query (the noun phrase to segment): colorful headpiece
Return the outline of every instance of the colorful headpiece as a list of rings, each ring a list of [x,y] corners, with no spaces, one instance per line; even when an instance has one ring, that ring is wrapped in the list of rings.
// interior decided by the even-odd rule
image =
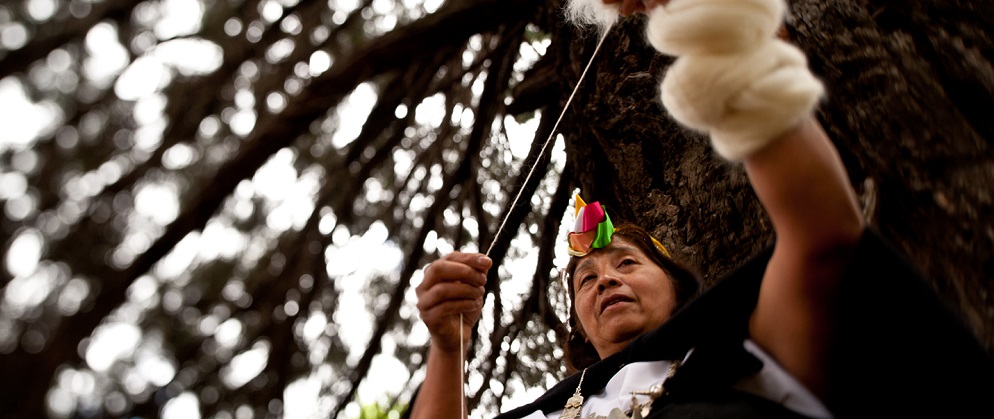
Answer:
[[[585,256],[592,250],[605,247],[610,244],[614,231],[614,227],[604,207],[598,201],[587,205],[577,193],[575,197],[575,216],[576,220],[574,230],[568,234],[568,255],[579,257]],[[670,257],[669,253],[659,241],[650,236],[655,246],[665,257]]]
[[[594,202],[588,205],[583,200],[577,193],[575,200],[575,226],[573,232],[568,234],[569,252],[571,256],[583,257],[594,249],[602,248],[610,244],[614,228],[609,216],[599,202]]]

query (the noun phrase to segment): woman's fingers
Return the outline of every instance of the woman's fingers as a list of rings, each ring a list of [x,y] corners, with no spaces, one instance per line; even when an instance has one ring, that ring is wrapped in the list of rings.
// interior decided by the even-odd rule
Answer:
[[[645,12],[645,6],[641,0],[602,0],[604,4],[616,4],[620,3],[619,8],[619,14],[622,16],[628,16],[634,13],[641,12]]]
[[[670,2],[670,0],[643,0],[645,10],[647,11],[652,9],[652,8],[660,6],[664,6]]]
[[[658,6],[662,6],[668,3],[670,0],[601,0],[605,4],[616,4],[620,3],[619,10],[619,14],[623,16],[629,16],[636,13],[646,13],[653,8]]]
[[[443,282],[422,291],[418,295],[418,306],[419,310],[425,311],[444,303],[467,300],[474,301],[483,297],[485,291],[482,285],[478,287],[458,282]]]
[[[620,3],[619,8],[619,14],[623,16],[628,16],[636,12],[640,11],[644,11],[644,6],[641,0],[602,0],[603,3],[608,5],[612,4],[616,4]]]
[[[428,289],[441,282],[464,282],[476,286],[483,286],[486,282],[486,273],[492,264],[491,260],[486,256],[478,254],[455,252],[431,263],[425,270],[423,279],[419,289]]]
[[[455,351],[461,348],[459,339],[461,327],[463,330],[463,341],[467,340],[471,334],[464,329],[471,327],[478,321],[482,313],[483,297],[485,292],[483,287],[476,287],[459,282],[443,282],[419,293],[417,306],[422,320],[430,332],[433,345],[444,351]],[[462,323],[458,323],[461,315]]]
[[[419,309],[426,310],[446,301],[467,299],[474,300],[483,296],[486,279],[486,273],[492,264],[491,260],[486,256],[478,254],[455,252],[430,264],[425,270],[422,282],[416,289]]]
[[[459,335],[460,327],[464,328],[472,326],[481,316],[483,300],[485,294],[486,274],[493,262],[483,254],[455,252],[431,263],[425,268],[423,281],[416,289],[418,300],[417,306],[422,319],[432,336],[432,341],[446,350],[455,350],[459,348]],[[463,323],[459,324],[458,314],[462,314]],[[463,333],[465,339],[469,333]]]
[[[481,311],[483,301],[482,297],[474,299],[448,300],[433,306],[428,307],[427,309],[422,311],[422,318],[426,318],[435,322],[443,322],[450,318],[459,314],[463,314],[464,323],[470,325],[475,322]],[[457,330],[452,331],[457,333]]]
[[[475,300],[450,300],[421,311],[421,317],[430,331],[432,347],[438,350],[446,352],[455,352],[464,349],[464,345],[472,336],[471,327],[480,319],[482,312],[482,298]],[[460,341],[460,329],[462,333],[462,341]]]
[[[479,253],[453,252],[440,259],[454,262],[463,263],[485,271],[491,267],[492,263],[489,257],[483,254]]]

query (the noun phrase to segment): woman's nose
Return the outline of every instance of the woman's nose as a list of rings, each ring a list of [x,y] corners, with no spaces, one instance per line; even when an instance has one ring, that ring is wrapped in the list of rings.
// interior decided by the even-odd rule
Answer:
[[[620,285],[620,282],[616,278],[609,276],[601,276],[598,282],[598,291],[602,292],[609,288],[612,288]]]

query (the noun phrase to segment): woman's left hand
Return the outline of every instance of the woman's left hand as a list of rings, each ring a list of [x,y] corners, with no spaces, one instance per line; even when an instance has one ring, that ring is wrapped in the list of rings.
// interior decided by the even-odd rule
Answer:
[[[620,3],[619,8],[620,6],[619,13],[623,16],[628,16],[635,13],[648,13],[648,11],[655,7],[667,4],[670,0],[602,0],[603,3],[607,5],[616,4]]]

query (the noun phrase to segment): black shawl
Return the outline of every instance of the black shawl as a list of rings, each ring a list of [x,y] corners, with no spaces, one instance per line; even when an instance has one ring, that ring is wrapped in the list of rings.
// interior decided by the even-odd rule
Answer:
[[[824,402],[837,418],[862,417],[973,417],[994,418],[994,363],[971,332],[936,295],[912,266],[874,232],[866,231],[840,285],[835,334],[832,342],[828,397]],[[773,249],[767,249],[726,277],[660,327],[636,339],[622,351],[589,367],[583,382],[583,395],[596,394],[626,362],[681,359],[690,346],[696,348],[691,358],[666,385],[672,396],[659,398],[650,417],[790,417],[795,415],[773,403],[729,389],[732,383],[759,370],[761,363],[741,348],[748,333],[748,319],[755,306],[762,277]],[[580,379],[577,373],[558,384],[532,403],[502,414],[498,418],[517,418],[539,409],[546,413],[562,409]]]

